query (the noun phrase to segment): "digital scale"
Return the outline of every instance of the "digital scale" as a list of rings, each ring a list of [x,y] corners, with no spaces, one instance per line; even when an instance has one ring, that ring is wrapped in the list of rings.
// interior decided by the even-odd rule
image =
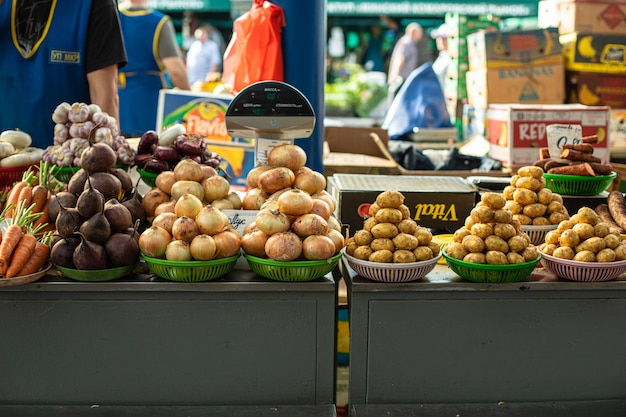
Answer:
[[[246,137],[255,139],[255,165],[267,164],[267,155],[272,148],[282,144],[288,143],[292,144],[295,138],[307,138],[311,136],[315,125],[315,114],[309,101],[301,92],[292,86],[283,82],[275,81],[262,81],[250,85],[239,92],[231,102],[225,114],[225,123],[228,134],[232,137]]]

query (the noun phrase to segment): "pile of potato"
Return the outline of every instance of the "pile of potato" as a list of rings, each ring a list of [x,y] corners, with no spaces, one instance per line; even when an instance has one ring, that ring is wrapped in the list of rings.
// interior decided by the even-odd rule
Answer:
[[[556,225],[569,218],[569,214],[563,203],[562,196],[545,187],[545,179],[542,177],[544,172],[542,168],[537,166],[526,166],[520,168],[515,175],[511,177],[510,184],[504,188],[502,193],[506,200],[505,208],[511,211],[513,218],[517,220],[522,225],[531,225],[535,226]]]
[[[464,226],[455,231],[452,242],[446,246],[445,252],[450,257],[472,263],[501,265],[522,263],[535,260],[539,255],[536,247],[532,245],[529,236],[521,230],[520,220],[515,219],[511,211],[505,207],[506,201],[503,195],[495,192],[487,192],[482,195],[481,200],[472,210],[466,219]]]
[[[622,242],[619,232],[601,220],[597,213],[589,207],[581,207],[576,214],[572,215],[570,219],[562,221],[555,230],[548,232],[545,237],[545,243],[539,246],[541,252],[558,258],[583,262],[612,262],[626,259],[626,245]]]
[[[404,203],[404,195],[398,191],[390,190],[379,194],[369,210],[370,217],[365,220],[363,229],[356,231],[353,236],[348,239],[346,247],[346,252],[357,259],[381,263],[406,263],[429,260],[439,255],[440,245],[432,241],[432,234],[427,228],[419,226],[410,216],[410,210]]]

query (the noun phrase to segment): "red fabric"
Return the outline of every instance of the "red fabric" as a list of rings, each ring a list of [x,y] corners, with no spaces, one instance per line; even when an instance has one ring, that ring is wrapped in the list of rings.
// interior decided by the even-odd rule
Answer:
[[[286,25],[283,8],[263,0],[254,0],[251,9],[233,22],[233,35],[225,52],[224,61],[224,81],[233,85],[233,93],[240,91],[247,86],[256,82],[268,80],[284,81],[284,74],[281,35],[282,28]]]

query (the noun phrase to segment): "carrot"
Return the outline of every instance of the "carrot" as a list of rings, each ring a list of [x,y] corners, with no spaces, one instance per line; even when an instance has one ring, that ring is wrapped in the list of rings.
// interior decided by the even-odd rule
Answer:
[[[26,207],[30,206],[32,197],[32,190],[33,190],[32,186],[28,185],[21,189],[19,194],[18,197],[18,202],[23,201],[24,201],[24,207]],[[15,214],[15,210],[11,213]]]
[[[8,209],[6,215],[7,218],[12,218],[17,204],[19,200],[19,195],[22,189],[28,186],[28,183],[24,181],[20,181],[15,183],[8,193],[6,202],[6,206]]]
[[[42,185],[37,185],[32,187],[32,191],[31,204],[35,204],[32,211],[34,213],[42,212],[43,207],[47,202],[49,193],[47,188]]]
[[[50,219],[48,209],[49,200],[46,198],[44,201],[43,207],[40,209],[39,213],[41,213],[41,216],[36,219],[32,224],[33,228],[49,223]]]
[[[34,251],[30,257],[19,272],[18,272],[17,276],[23,276],[32,274],[38,271],[48,261],[50,253],[50,249],[48,245],[38,240],[35,245]]]
[[[24,233],[15,248],[8,268],[6,272],[6,278],[14,278],[31,257],[35,249],[37,239],[32,234]]]
[[[6,230],[0,243],[0,276],[5,276],[8,270],[12,255],[14,250],[20,241],[23,234],[22,227],[17,224],[11,224]]]

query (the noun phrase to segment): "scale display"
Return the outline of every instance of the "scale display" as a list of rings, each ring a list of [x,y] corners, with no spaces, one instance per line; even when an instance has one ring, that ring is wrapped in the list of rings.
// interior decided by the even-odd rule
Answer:
[[[288,84],[276,81],[263,81],[251,85],[240,91],[230,104],[226,112],[225,121],[228,134],[232,137],[249,137],[275,139],[285,139],[306,138],[311,135],[315,124],[315,117],[313,109],[310,103],[302,93]]]

